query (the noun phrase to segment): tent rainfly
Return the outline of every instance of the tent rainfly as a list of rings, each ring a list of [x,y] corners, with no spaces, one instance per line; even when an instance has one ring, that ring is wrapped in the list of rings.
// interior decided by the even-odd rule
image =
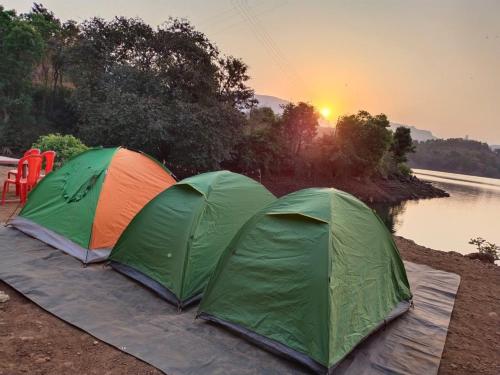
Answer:
[[[202,174],[185,179],[160,194],[141,210],[123,233],[109,257],[113,268],[136,280],[155,291],[166,300],[181,309],[190,304],[199,300],[210,274],[222,253],[235,234],[247,220],[264,207],[276,199],[263,185],[245,176],[227,171],[216,171]]]
[[[96,148],[83,152],[67,162],[59,169],[47,175],[29,195],[28,200],[21,212],[10,224],[29,235],[70,254],[86,263],[102,261],[106,259],[121,233],[140,209],[159,193],[176,182],[164,166],[147,155],[122,148]]]
[[[199,307],[198,316],[237,332],[249,340],[275,353],[295,360],[319,373],[329,373],[360,342],[389,321],[405,312],[411,304],[411,294],[404,266],[392,237],[379,217],[367,206],[349,194],[333,189],[304,189],[283,197],[259,212],[242,227],[222,255],[210,279]]]

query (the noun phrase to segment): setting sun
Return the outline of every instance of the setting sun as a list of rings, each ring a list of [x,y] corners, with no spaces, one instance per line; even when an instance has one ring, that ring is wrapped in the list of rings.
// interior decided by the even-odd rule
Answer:
[[[328,119],[330,118],[332,112],[330,108],[328,107],[323,107],[320,109],[320,113],[323,118]]]

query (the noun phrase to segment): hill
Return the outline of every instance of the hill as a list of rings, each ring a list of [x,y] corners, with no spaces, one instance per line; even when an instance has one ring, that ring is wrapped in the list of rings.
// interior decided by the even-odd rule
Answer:
[[[416,142],[416,152],[409,155],[409,167],[416,168],[429,169],[447,172],[456,173],[495,178],[500,178],[500,152],[492,150],[488,144],[476,141],[459,138],[430,140],[423,142]]]
[[[277,97],[266,95],[255,95],[255,97],[258,101],[259,103],[258,107],[269,107],[277,114],[281,114],[283,111],[282,106],[289,104],[290,102],[286,100]]]
[[[416,128],[415,126],[408,125],[397,123],[392,123],[392,121],[390,126],[393,131],[397,128],[402,126],[403,127],[409,128],[411,131],[411,136],[413,140],[421,142],[429,140],[433,140],[438,138],[434,136],[431,131]]]

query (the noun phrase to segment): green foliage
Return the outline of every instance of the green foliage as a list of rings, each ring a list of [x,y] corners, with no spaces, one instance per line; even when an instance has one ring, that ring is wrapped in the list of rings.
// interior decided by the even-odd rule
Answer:
[[[89,148],[77,138],[71,135],[49,134],[48,135],[42,136],[32,145],[32,148],[39,148],[42,152],[45,151],[52,150],[56,152],[56,165],[60,166],[66,161],[88,149]]]
[[[493,243],[488,242],[484,239],[480,237],[470,239],[469,243],[476,246],[479,253],[483,254],[487,254],[488,256],[492,257],[493,260],[500,260],[500,247]]]
[[[230,167],[246,171],[251,170],[259,170],[263,173],[288,173],[293,172],[304,157],[304,151],[313,144],[318,125],[318,115],[313,106],[305,103],[290,104],[285,107],[282,116],[276,116],[271,108],[253,108],[249,113],[241,141],[237,145],[233,153],[231,162],[227,163]]]
[[[403,175],[404,176],[410,176],[412,172],[411,168],[408,165],[404,163],[401,163],[397,164],[399,174]]]
[[[409,176],[411,171],[402,160],[406,152],[412,149],[411,138],[399,137],[399,148],[395,147],[392,132],[388,129],[389,123],[385,115],[372,116],[367,111],[360,111],[357,115],[344,116],[338,123],[335,131],[316,137],[318,123],[316,114],[313,107],[303,103],[287,105],[282,116],[277,116],[268,108],[258,108],[250,111],[242,142],[236,147],[229,167],[246,171],[259,169],[263,173],[276,173],[313,178],[317,176],[328,178],[339,176],[363,176],[368,177],[375,174],[388,177],[397,175]]]
[[[172,163],[187,166],[199,171],[219,169],[223,161],[230,158],[231,151],[241,136],[241,128],[244,121],[243,115],[228,104],[221,103],[208,107],[195,103],[178,103],[171,113],[171,124],[168,128],[166,138],[162,145],[164,154],[170,156],[167,160]]]
[[[437,170],[441,171],[466,174],[496,178],[500,178],[500,154],[495,152],[485,143],[471,140],[457,139],[440,139],[416,143],[416,149],[415,153],[409,156],[409,163],[411,167]]]
[[[13,124],[26,122],[31,120],[29,116],[32,104],[31,93],[31,72],[42,56],[44,44],[42,37],[33,25],[23,17],[18,15],[13,11],[5,11],[0,5],[0,124],[4,130]]]
[[[310,144],[316,135],[318,126],[318,120],[319,116],[314,107],[306,103],[300,102],[296,104],[291,103],[285,106],[280,122],[282,130],[281,135],[290,156],[296,156],[301,152],[303,148]]]
[[[68,24],[61,25],[60,21],[50,12],[41,5],[34,4],[32,11],[27,14],[18,15],[13,11],[6,11],[0,7],[0,146],[7,147],[19,152],[27,148],[39,135],[52,131],[71,131],[74,123],[74,113],[68,104],[67,98],[69,94],[68,89],[63,87],[62,80],[62,70],[59,65],[55,63],[55,58],[62,49],[62,42],[57,42],[66,29]]]
[[[407,157],[406,156],[408,153],[415,152],[415,147],[413,144],[411,134],[411,129],[404,127],[397,127],[393,135],[393,139],[391,147],[391,150],[394,156],[394,160],[398,163],[403,163],[407,161]]]
[[[108,22],[96,17],[84,22],[80,27],[80,35],[68,51],[70,64],[69,71],[75,86],[73,102],[79,116],[79,133],[86,142],[92,145],[123,145],[143,150],[174,165],[183,165],[200,171],[220,167],[221,162],[228,157],[234,145],[239,141],[245,120],[239,109],[251,106],[253,102],[253,91],[245,85],[247,66],[235,58],[221,56],[217,48],[202,34],[185,21],[171,19],[155,31],[141,20],[120,17]]]
[[[279,139],[280,133],[280,125],[277,117],[274,113],[271,108],[262,107],[264,108],[253,108],[249,113],[243,130],[243,134],[239,142],[234,149],[230,161],[226,161],[226,167],[246,171],[260,170],[264,174],[278,171],[280,168],[280,162],[282,150],[282,144]]]
[[[336,141],[338,145],[338,151],[339,155],[336,161],[336,166],[341,174],[356,175],[373,175],[377,170],[385,153],[389,150],[392,139],[387,117],[383,114],[373,116],[365,111],[360,111],[355,115],[345,116],[341,118],[337,124],[336,131]]]

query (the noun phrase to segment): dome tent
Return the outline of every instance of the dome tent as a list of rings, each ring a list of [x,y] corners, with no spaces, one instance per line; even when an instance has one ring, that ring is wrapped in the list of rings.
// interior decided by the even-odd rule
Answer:
[[[91,149],[80,154],[68,161],[59,169],[47,175],[30,194],[26,204],[18,216],[11,222],[13,226],[29,235],[70,254],[86,263],[101,261],[106,259],[120,234],[134,216],[143,206],[164,189],[175,183],[174,179],[162,165],[147,155],[118,147],[119,148],[101,148]]]
[[[258,213],[244,225],[222,255],[210,279],[199,307],[198,316],[206,320],[212,321],[237,332],[249,340],[275,353],[296,360],[319,373],[328,373],[360,342],[386,322],[405,312],[410,306],[411,294],[404,266],[391,234],[373,211],[351,195],[334,189],[304,189],[281,198]]]
[[[136,216],[121,236],[109,257],[112,267],[152,289],[169,302],[182,308],[198,300],[219,257],[235,234],[246,221],[262,208],[276,199],[265,187],[248,177],[227,171],[218,171],[201,174],[182,180],[156,197]]]

